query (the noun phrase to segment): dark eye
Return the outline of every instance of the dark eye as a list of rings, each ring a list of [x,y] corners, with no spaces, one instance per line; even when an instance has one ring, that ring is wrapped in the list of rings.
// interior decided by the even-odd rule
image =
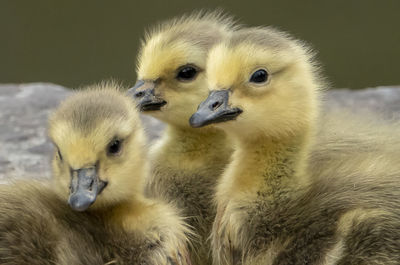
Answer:
[[[110,155],[114,156],[120,154],[122,146],[122,141],[118,139],[113,139],[115,140],[111,141],[107,148],[107,154]]]
[[[258,69],[260,70],[255,71],[252,75],[250,79],[250,82],[257,83],[263,83],[267,81],[268,77],[268,73],[263,69]]]
[[[179,71],[177,75],[177,79],[183,81],[188,81],[192,80],[196,76],[198,72],[196,68],[192,66],[183,66]]]

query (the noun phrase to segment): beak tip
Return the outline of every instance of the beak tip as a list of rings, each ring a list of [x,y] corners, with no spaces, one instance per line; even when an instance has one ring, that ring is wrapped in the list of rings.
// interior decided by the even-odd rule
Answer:
[[[189,120],[189,124],[194,128],[198,128],[204,126],[204,122],[200,115],[198,113],[194,113],[190,118]]]
[[[73,195],[71,195],[68,200],[68,203],[73,210],[75,211],[82,212],[86,210],[92,205],[94,201],[91,197],[75,194]]]

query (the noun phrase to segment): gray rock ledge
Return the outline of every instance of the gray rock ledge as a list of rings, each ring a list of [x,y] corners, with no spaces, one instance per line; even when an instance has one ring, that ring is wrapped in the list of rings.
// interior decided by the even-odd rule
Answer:
[[[53,149],[46,132],[48,115],[71,91],[61,86],[45,83],[19,84],[8,84],[0,85],[0,183],[5,183],[11,179],[32,178],[39,179],[50,178],[50,159]],[[324,98],[324,105],[325,111],[345,108],[357,113],[362,113],[368,111],[378,112],[383,114],[385,118],[400,119],[400,87],[378,87],[362,90],[352,91],[347,89],[333,90],[327,92]],[[153,140],[161,135],[164,125],[151,117],[142,116],[149,139]]]

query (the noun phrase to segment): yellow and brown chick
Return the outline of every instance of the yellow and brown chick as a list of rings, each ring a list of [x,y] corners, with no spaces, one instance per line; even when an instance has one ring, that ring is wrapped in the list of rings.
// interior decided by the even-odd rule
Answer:
[[[201,127],[210,124],[224,130],[235,141],[235,151],[231,162],[220,179],[217,187],[216,198],[218,207],[212,233],[212,247],[214,264],[370,264],[397,264],[400,259],[400,171],[398,166],[393,166],[389,172],[382,167],[359,170],[322,170],[317,177],[310,171],[308,158],[317,126],[319,91],[323,86],[309,50],[303,43],[280,31],[268,27],[241,29],[211,50],[206,68],[210,92],[208,98],[200,104],[198,110],[190,119],[192,126]]]
[[[128,96],[124,95],[116,85],[110,83],[103,85],[90,87],[83,91],[77,92],[63,102],[50,118],[49,135],[55,147],[53,162],[54,183],[18,182],[11,185],[2,185],[0,189],[0,264],[165,264],[191,264],[187,253],[188,237],[191,233],[176,209],[162,202],[148,199],[143,195],[144,183],[148,171],[145,146],[146,142],[134,101]]]
[[[212,201],[212,197],[217,180],[228,161],[232,151],[231,147],[223,131],[212,128],[205,128],[200,130],[191,128],[188,121],[197,106],[208,93],[205,74],[206,60],[209,49],[228,35],[236,28],[232,19],[217,12],[206,13],[199,12],[168,21],[156,27],[148,33],[143,43],[138,59],[137,73],[138,79],[137,83],[130,91],[138,106],[143,113],[164,121],[167,125],[164,135],[152,148],[150,153],[151,167],[151,174],[147,186],[147,190],[150,195],[165,198],[176,203],[184,212],[185,216],[189,217],[189,223],[200,236],[200,240],[193,242],[192,255],[195,264],[211,264],[209,244],[208,239],[215,213]]]

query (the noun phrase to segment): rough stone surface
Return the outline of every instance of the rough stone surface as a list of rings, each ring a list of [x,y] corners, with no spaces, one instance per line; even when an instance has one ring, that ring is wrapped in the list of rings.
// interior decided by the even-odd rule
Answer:
[[[56,85],[34,83],[36,84],[8,85],[0,85],[0,183],[10,178],[48,178],[50,175],[50,162],[49,158],[52,152],[52,147],[47,137],[46,129],[47,127],[47,118],[49,114],[58,104],[70,92],[64,88]]]
[[[40,83],[11,85],[0,85],[0,183],[11,179],[26,178],[50,178],[50,158],[53,149],[51,144],[46,136],[47,118],[49,114],[71,91],[57,85]],[[346,90],[331,90],[326,93],[324,107],[328,111],[343,108],[349,109],[357,113],[362,113],[367,111],[382,112],[385,118],[400,119],[400,87],[380,87],[356,91]],[[150,140],[156,139],[162,132],[164,125],[152,118],[143,116],[143,120]]]

